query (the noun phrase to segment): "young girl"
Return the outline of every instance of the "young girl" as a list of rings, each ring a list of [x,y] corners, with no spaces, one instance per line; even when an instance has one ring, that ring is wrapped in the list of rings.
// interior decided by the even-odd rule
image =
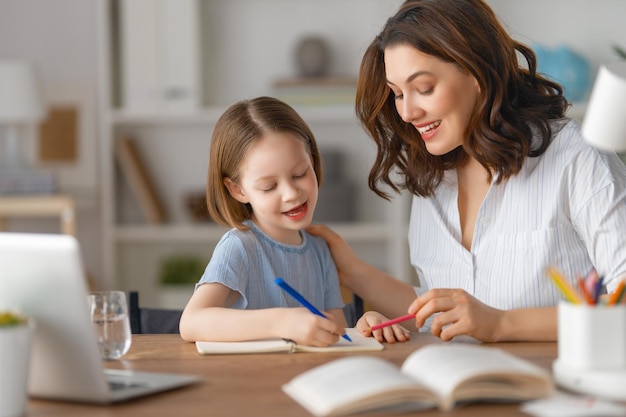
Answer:
[[[208,265],[184,311],[180,323],[180,334],[186,341],[239,341],[277,337],[312,346],[326,346],[336,342],[346,326],[336,268],[325,241],[302,230],[311,223],[318,196],[318,187],[322,179],[321,161],[315,139],[309,127],[293,109],[282,101],[267,96],[238,102],[227,109],[217,122],[212,136],[206,194],[209,213],[216,222],[233,227],[219,242]],[[315,315],[301,306],[273,282],[280,276],[320,310],[324,310],[328,319]]]

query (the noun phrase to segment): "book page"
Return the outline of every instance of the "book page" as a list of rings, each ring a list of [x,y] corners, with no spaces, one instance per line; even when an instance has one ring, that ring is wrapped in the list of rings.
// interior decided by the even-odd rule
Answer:
[[[352,339],[352,343],[340,337],[338,342],[327,347],[314,347],[310,346],[296,345],[295,350],[301,352],[338,352],[361,351],[379,351],[384,349],[384,346],[373,337],[364,337],[357,328],[346,328],[346,334]]]
[[[361,411],[393,406],[412,405],[411,409],[432,408],[436,404],[431,393],[417,382],[401,372],[395,365],[381,358],[360,356],[349,356],[325,364],[300,374],[283,386],[283,391],[314,415],[319,416],[332,416],[353,413]]]
[[[257,353],[286,352],[291,352],[294,348],[294,343],[283,339],[269,339],[267,340],[244,341],[238,342],[224,342],[196,341],[196,348],[199,354],[234,354]]]
[[[550,374],[540,367],[497,348],[465,344],[438,344],[426,346],[412,353],[403,363],[402,371],[427,386],[440,397],[442,409],[451,409],[456,401],[472,399],[522,399],[537,398],[552,392],[553,386]]]

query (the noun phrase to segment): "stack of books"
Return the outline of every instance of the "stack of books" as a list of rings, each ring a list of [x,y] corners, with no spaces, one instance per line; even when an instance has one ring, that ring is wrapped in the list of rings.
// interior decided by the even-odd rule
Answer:
[[[354,104],[356,91],[357,81],[355,77],[344,77],[335,76],[331,77],[313,77],[285,78],[277,79],[273,84],[274,95],[278,98],[292,105],[307,105]]]

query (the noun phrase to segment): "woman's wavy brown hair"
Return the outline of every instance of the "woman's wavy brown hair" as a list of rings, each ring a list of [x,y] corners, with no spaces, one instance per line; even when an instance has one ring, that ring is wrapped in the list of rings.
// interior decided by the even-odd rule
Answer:
[[[402,187],[419,196],[431,196],[441,181],[445,171],[460,166],[471,155],[494,175],[498,183],[519,172],[526,157],[536,157],[546,151],[553,134],[552,120],[563,119],[568,105],[560,85],[537,74],[536,56],[530,48],[512,39],[501,25],[493,11],[480,0],[409,0],[404,3],[395,15],[388,20],[382,31],[368,47],[361,62],[356,99],[356,114],[377,145],[377,156],[369,175],[369,187],[381,197],[389,199],[389,194],[380,188],[384,183],[397,193]],[[422,52],[458,66],[462,72],[471,74],[477,81],[480,89],[475,107],[466,129],[463,146],[441,156],[430,155],[417,130],[409,123],[403,121],[396,110],[393,93],[386,83],[384,60],[384,49],[399,44],[410,45]],[[395,170],[400,174],[400,180],[391,178]],[[526,68],[519,63],[518,56],[526,61]],[[533,133],[540,139],[533,141]]]
[[[241,203],[232,197],[224,183],[226,177],[236,183],[240,180],[239,170],[250,147],[267,135],[278,132],[289,133],[304,143],[305,147],[311,158],[318,185],[321,185],[323,174],[320,153],[313,133],[308,125],[294,109],[283,101],[270,97],[261,96],[253,99],[240,101],[230,106],[219,118],[214,128],[211,140],[206,195],[207,210],[212,219],[222,225],[244,230],[249,229],[243,222],[252,218],[252,209],[250,205]]]

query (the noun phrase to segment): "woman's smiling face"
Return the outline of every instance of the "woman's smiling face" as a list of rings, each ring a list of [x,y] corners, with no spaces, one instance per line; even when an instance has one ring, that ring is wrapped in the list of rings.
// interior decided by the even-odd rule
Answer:
[[[385,49],[384,54],[385,68],[387,83],[395,95],[396,108],[400,116],[405,122],[410,123],[419,131],[429,153],[436,155],[443,155],[462,145],[469,120],[476,103],[479,91],[478,83],[474,77],[464,72],[456,65],[426,54],[407,44],[398,44]]]

